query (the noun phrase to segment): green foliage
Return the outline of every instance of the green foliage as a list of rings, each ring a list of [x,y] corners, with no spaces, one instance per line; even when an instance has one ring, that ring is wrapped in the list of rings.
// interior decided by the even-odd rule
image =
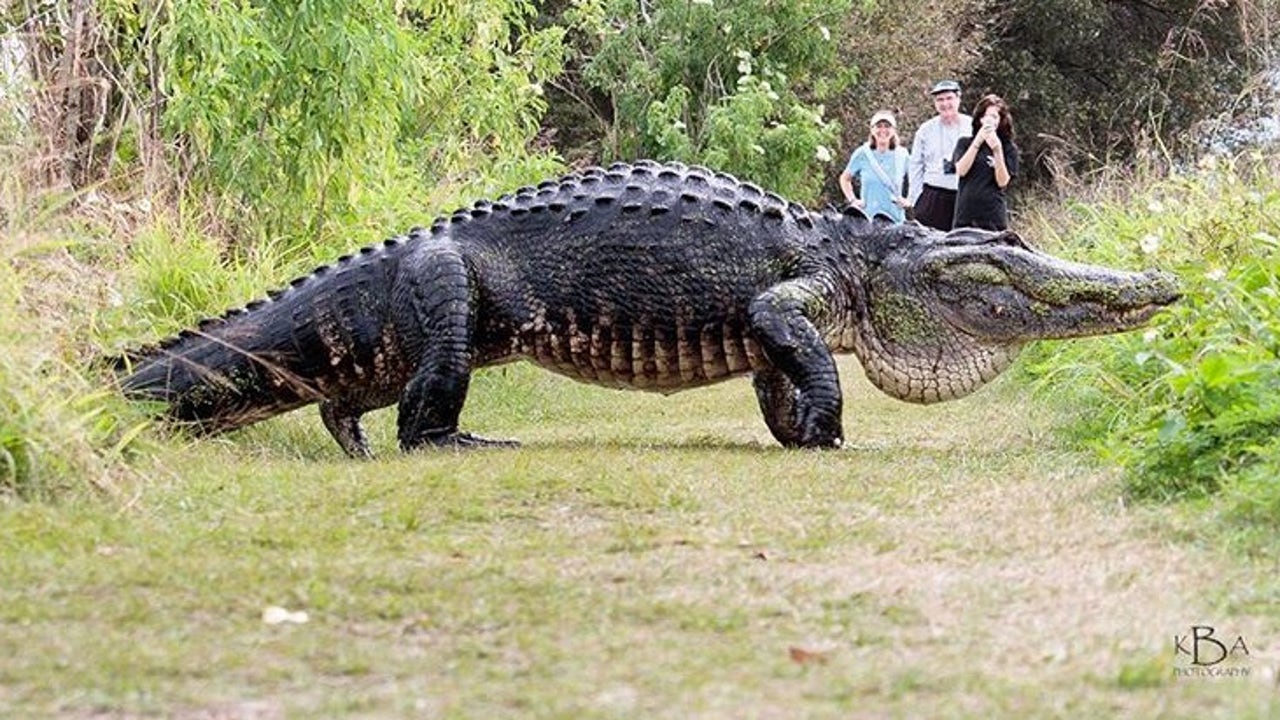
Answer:
[[[529,4],[513,0],[460,4],[429,1],[409,3],[402,18],[392,4],[368,0],[322,3],[258,1],[233,4],[176,1],[160,53],[169,63],[165,123],[170,135],[188,144],[196,185],[218,193],[226,202],[222,217],[246,219],[248,227],[265,235],[315,239],[333,236],[393,209],[422,211],[404,199],[420,198],[451,173],[498,157],[519,165],[542,108],[537,83],[559,68],[559,44],[556,32],[533,33],[528,42],[512,50],[508,37],[521,37]]]
[[[1143,259],[1177,271],[1184,285],[1185,298],[1173,309],[1160,315],[1148,331],[1055,349],[1033,363],[1033,373],[1058,378],[1052,385],[1060,391],[1067,376],[1085,417],[1075,429],[1081,436],[1103,435],[1102,449],[1126,468],[1127,486],[1135,497],[1158,499],[1201,497],[1220,492],[1225,487],[1247,487],[1245,515],[1255,518],[1280,509],[1280,440],[1280,240],[1275,234],[1280,208],[1280,186],[1271,160],[1257,156],[1230,163],[1211,158],[1192,171],[1156,184],[1126,205],[1108,205],[1091,212],[1087,224],[1074,241],[1089,248],[1090,259],[1131,266]],[[1280,522],[1280,515],[1270,515],[1269,523]]]
[[[852,8],[850,0],[822,3],[806,0],[734,2],[661,0],[645,7],[621,0],[582,0],[565,17],[582,35],[581,97],[596,94],[598,118],[606,125],[604,159],[650,157],[706,164],[806,201],[816,198],[839,126],[823,119],[824,107],[813,103],[850,85],[854,72],[840,68],[830,27]]]

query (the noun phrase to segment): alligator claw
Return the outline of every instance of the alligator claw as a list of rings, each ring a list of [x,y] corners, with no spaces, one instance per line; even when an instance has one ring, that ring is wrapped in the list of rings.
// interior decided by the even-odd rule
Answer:
[[[471,449],[476,448],[513,448],[521,446],[518,441],[506,439],[492,439],[464,432],[457,432],[430,438],[426,442],[431,446],[441,448]]]

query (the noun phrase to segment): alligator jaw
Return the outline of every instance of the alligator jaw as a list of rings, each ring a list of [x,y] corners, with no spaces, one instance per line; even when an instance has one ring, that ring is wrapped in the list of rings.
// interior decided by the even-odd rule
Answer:
[[[1019,243],[1013,244],[999,243],[946,248],[927,256],[922,270],[935,286],[933,291],[946,318],[953,326],[987,342],[1023,342],[1042,339],[1063,339],[1122,332],[1140,328],[1160,311],[1181,297],[1175,277],[1156,271],[1136,273],[1060,260]]]
[[[870,267],[861,281],[866,309],[858,323],[856,350],[872,383],[891,396],[911,402],[929,403],[963,397],[994,378],[1010,365],[1022,346],[1033,340],[1069,338],[1122,332],[1138,328],[1180,296],[1174,277],[1160,272],[1133,273],[1060,260],[1031,248],[1015,234],[964,229],[943,235],[908,226],[867,246]]]

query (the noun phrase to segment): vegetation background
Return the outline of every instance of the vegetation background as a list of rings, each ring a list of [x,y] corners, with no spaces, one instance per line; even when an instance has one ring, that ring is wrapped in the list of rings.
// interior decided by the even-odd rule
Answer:
[[[225,656],[184,655],[185,643],[159,625],[200,614],[202,603],[230,603],[215,578],[296,572],[255,551],[258,566],[229,568],[238,532],[256,549],[306,544],[349,559],[337,536],[371,542],[385,553],[367,559],[432,584],[394,559],[408,544],[446,558],[501,552],[489,543],[511,542],[521,563],[542,553],[568,564],[584,545],[533,540],[560,508],[579,509],[609,529],[578,527],[587,546],[602,541],[622,557],[682,542],[707,550],[736,543],[723,537],[745,527],[819,569],[839,549],[910,547],[905,527],[870,539],[809,526],[768,536],[769,519],[793,506],[823,518],[824,503],[849,502],[828,476],[868,477],[847,462],[735,450],[643,403],[614,421],[622,428],[606,464],[656,466],[636,488],[635,476],[594,470],[593,449],[574,447],[602,399],[519,370],[480,376],[468,413],[552,444],[543,454],[512,453],[492,475],[468,459],[393,460],[368,472],[429,477],[402,505],[372,503],[348,482],[353,471],[313,443],[317,424],[285,418],[217,443],[189,446],[116,397],[95,359],[246,302],[329,259],[467,203],[582,165],[644,156],[712,165],[814,206],[837,197],[833,181],[876,108],[896,108],[906,132],[933,113],[925,89],[938,77],[959,77],[970,100],[994,90],[1012,101],[1027,173],[1019,181],[1014,228],[1058,254],[1128,267],[1154,264],[1180,273],[1187,300],[1144,333],[1033,351],[993,402],[1002,407],[1028,390],[1045,413],[982,454],[919,455],[895,445],[905,462],[979,494],[989,480],[950,473],[957,466],[1041,473],[1037,451],[1079,467],[1099,494],[1064,498],[1096,509],[1111,501],[1149,509],[1162,539],[1225,550],[1251,591],[1220,600],[1274,630],[1275,564],[1280,558],[1280,374],[1280,178],[1275,3],[1221,0],[921,2],[910,10],[874,0],[439,0],[211,3],[204,0],[6,0],[0,10],[0,464],[0,576],[0,649],[28,660],[0,663],[1,706],[22,715],[168,714],[177,686],[190,713],[219,712],[201,692],[200,662],[269,696],[289,684]],[[541,603],[558,609],[550,628],[604,599],[563,592],[540,565],[523,586],[513,565],[481,580],[441,563],[444,590],[494,600],[515,583],[514,605],[493,615],[440,600],[473,624],[418,620],[401,607],[354,605],[405,631],[452,638],[448,657],[476,687],[489,683],[481,640]],[[1101,696],[1068,689],[1091,672],[1081,662],[1056,675],[1062,710],[1169,709],[1156,694],[1118,700],[1109,691],[1167,687],[1170,657],[1123,657],[1099,639],[1111,659]],[[426,602],[391,572],[365,577],[307,553],[303,561],[326,582],[282,593],[312,608],[340,609],[352,587],[390,603]],[[626,617],[686,617],[682,631],[752,634],[758,626],[707,609],[739,601],[742,594],[705,584],[694,561],[688,597],[615,611]],[[900,606],[863,588],[821,608],[822,618],[867,613],[891,620],[893,641],[919,650],[935,620],[927,604]],[[811,676],[795,701],[838,710],[870,694],[905,713],[931,685],[925,669],[895,675],[888,687],[856,675],[851,697],[826,695]],[[102,630],[107,622],[140,625],[160,649],[138,682],[113,683],[88,669],[132,637]],[[119,581],[130,588],[165,587],[168,599],[69,597],[112,585],[96,562],[125,546],[152,548]],[[401,696],[333,706],[329,699],[233,707],[227,717],[307,711],[408,714]],[[743,714],[714,700],[717,662],[746,661],[740,646],[706,658],[700,708],[708,715]],[[323,678],[378,674],[375,641],[326,665]],[[946,493],[910,473],[868,513]],[[338,491],[298,485],[310,516],[271,492],[314,466]],[[401,533],[375,542],[337,517],[348,504],[371,510],[376,531]],[[68,630],[68,648],[27,652],[31,628]],[[296,683],[314,646],[271,646]],[[223,632],[252,645],[256,627],[206,623],[191,632],[202,642]],[[711,417],[744,415],[728,395],[689,400]],[[749,480],[763,468],[776,477],[815,477],[816,489],[789,482],[767,492]],[[641,592],[662,592],[671,569],[640,564]],[[482,715],[487,702],[464,693],[435,711]],[[950,692],[993,680],[982,667],[941,683]],[[244,501],[255,502],[281,532],[245,521]],[[1193,708],[1239,714],[1212,689]],[[826,665],[833,651],[799,649],[797,666]],[[970,711],[1020,714],[1030,707],[1017,699]],[[344,625],[321,637],[331,644],[350,642],[361,630]],[[968,548],[989,557],[1020,546],[994,540]],[[757,699],[770,715],[790,701],[783,691]],[[533,529],[498,534],[523,513],[538,517]],[[1265,717],[1275,705],[1242,692],[1250,712]],[[475,503],[445,477],[475,477]],[[652,454],[637,454],[656,424],[666,428]],[[692,656],[680,653],[655,665],[676,673]],[[492,672],[520,675],[522,663],[507,656]],[[920,433],[927,420],[902,415],[903,432]],[[527,639],[503,637],[495,647],[528,651]],[[551,716],[583,709],[546,697]],[[944,418],[981,425],[970,406]],[[159,551],[156,541],[188,547],[186,558]],[[716,513],[738,513],[741,526],[719,527]],[[225,468],[260,465],[259,480]],[[205,677],[215,698],[233,691]],[[365,477],[379,493],[404,491]],[[954,520],[980,511],[956,505]],[[553,478],[541,465],[573,469]],[[672,530],[690,520],[703,532]]]

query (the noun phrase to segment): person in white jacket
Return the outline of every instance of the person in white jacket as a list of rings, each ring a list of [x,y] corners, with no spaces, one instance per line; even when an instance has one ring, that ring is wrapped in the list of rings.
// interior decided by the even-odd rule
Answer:
[[[972,118],[968,115],[960,113],[961,88],[958,82],[945,80],[935,84],[930,91],[937,115],[921,125],[915,133],[909,159],[909,200],[914,209],[914,218],[924,225],[945,231],[952,229],[958,184],[952,154],[959,140],[972,134]]]

